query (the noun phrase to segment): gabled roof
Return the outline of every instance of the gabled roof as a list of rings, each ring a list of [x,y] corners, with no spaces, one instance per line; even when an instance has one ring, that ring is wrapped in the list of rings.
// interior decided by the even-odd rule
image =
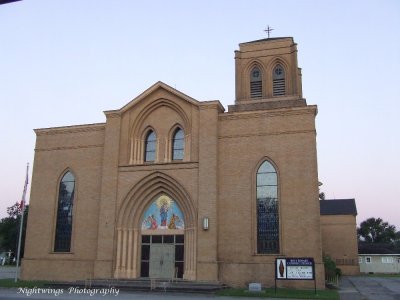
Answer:
[[[160,81],[158,81],[138,96],[136,97],[120,109],[118,110],[107,111],[104,113],[122,113],[130,109],[142,100],[157,90],[162,89],[163,89],[179,97],[180,98],[185,100],[199,107],[200,103],[200,102],[189,96]]]
[[[390,243],[375,243],[359,242],[358,249],[359,254],[364,254],[377,255],[381,254],[382,255],[387,255],[391,254],[396,255],[400,255],[400,247]]]
[[[9,3],[21,1],[22,0],[0,0],[0,5]]]
[[[355,201],[355,199],[336,199],[334,200],[320,200],[320,215],[352,215],[356,216],[357,215],[357,211]]]
[[[163,89],[168,92],[175,95],[180,98],[196,106],[217,105],[220,111],[220,112],[224,112],[224,108],[221,103],[217,100],[209,101],[199,101],[183,93],[160,81],[158,81],[149,88],[121,108],[122,109],[104,111],[105,114],[120,114],[125,112],[138,104],[139,102],[147,97],[154,92],[160,89]]]

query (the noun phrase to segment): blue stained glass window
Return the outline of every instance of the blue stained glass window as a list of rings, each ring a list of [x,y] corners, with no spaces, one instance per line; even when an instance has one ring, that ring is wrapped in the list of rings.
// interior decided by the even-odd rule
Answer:
[[[184,156],[184,133],[182,129],[181,128],[177,128],[174,134],[172,144],[172,159],[175,160],[183,160]]]
[[[72,223],[73,215],[73,204],[75,189],[75,177],[69,170],[63,177],[60,182],[59,188],[58,203],[57,213],[56,230],[54,248],[54,252],[71,252]]]
[[[277,174],[273,165],[266,160],[259,168],[257,172],[256,189],[257,187],[257,253],[268,254],[279,253],[279,208],[278,195]]]
[[[146,162],[150,162],[155,161],[156,153],[156,144],[157,140],[156,135],[152,130],[148,132],[145,143],[145,160]]]

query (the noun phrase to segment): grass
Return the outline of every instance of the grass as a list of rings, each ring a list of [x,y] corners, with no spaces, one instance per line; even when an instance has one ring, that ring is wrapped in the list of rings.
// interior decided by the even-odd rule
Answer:
[[[277,289],[276,295],[274,288],[269,288],[271,289],[266,289],[261,292],[250,292],[244,289],[227,289],[217,292],[217,296],[223,296],[246,297],[254,297],[277,298],[281,298],[304,299],[316,299],[339,300],[339,293],[335,290],[317,290],[316,295],[314,290],[306,290],[284,289]]]
[[[274,288],[264,289],[261,293],[255,292],[250,292],[244,289],[225,289],[217,292],[218,296],[250,297],[275,298],[307,299],[318,299],[335,300],[339,300],[339,295],[337,290],[317,290],[317,293],[315,294],[314,290],[306,290],[284,289],[277,289],[276,294]],[[14,279],[0,279],[0,288],[18,288],[20,287],[33,288],[33,287],[42,288],[47,284],[51,282],[47,281],[26,281],[20,280],[14,283]]]
[[[45,284],[49,282],[45,281],[27,281],[19,280],[16,282],[15,283],[14,279],[0,279],[0,287],[6,288],[21,287],[33,288],[34,287],[44,287]]]

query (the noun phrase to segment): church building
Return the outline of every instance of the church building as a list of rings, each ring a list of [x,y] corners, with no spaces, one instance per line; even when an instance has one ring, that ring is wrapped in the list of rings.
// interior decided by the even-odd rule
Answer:
[[[226,111],[219,101],[199,101],[161,82],[155,84],[121,108],[105,112],[105,123],[36,129],[36,142],[25,253],[22,265],[22,279],[73,280],[92,278],[132,279],[137,278],[179,278],[195,281],[218,281],[233,286],[243,286],[251,281],[273,287],[275,275],[275,258],[308,257],[314,259],[317,288],[324,289],[324,274],[318,182],[315,121],[317,105],[308,105],[302,94],[301,70],[297,62],[297,46],[291,37],[264,39],[240,44],[235,54],[235,103]],[[294,280],[281,282],[279,286],[313,288],[315,282]]]

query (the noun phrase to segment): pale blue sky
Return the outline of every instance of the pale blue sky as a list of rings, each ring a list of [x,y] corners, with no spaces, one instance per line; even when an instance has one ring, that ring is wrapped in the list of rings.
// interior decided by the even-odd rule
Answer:
[[[400,228],[400,175],[399,93],[400,79],[400,1],[250,1],[218,1],[214,0],[180,1],[25,0],[0,6],[0,153],[2,177],[0,184],[0,216],[4,216],[6,208],[21,199],[26,162],[33,163],[35,141],[34,128],[39,128],[101,122],[105,121],[103,110],[118,109],[153,84],[160,80],[199,100],[220,100],[225,107],[234,103],[234,53],[239,43],[267,37],[263,31],[269,24],[273,28],[272,37],[292,36],[298,45],[298,59],[303,75],[303,94],[309,104],[318,104],[317,130],[319,177],[328,198],[356,198],[358,213],[358,223],[369,217],[380,217]]]

